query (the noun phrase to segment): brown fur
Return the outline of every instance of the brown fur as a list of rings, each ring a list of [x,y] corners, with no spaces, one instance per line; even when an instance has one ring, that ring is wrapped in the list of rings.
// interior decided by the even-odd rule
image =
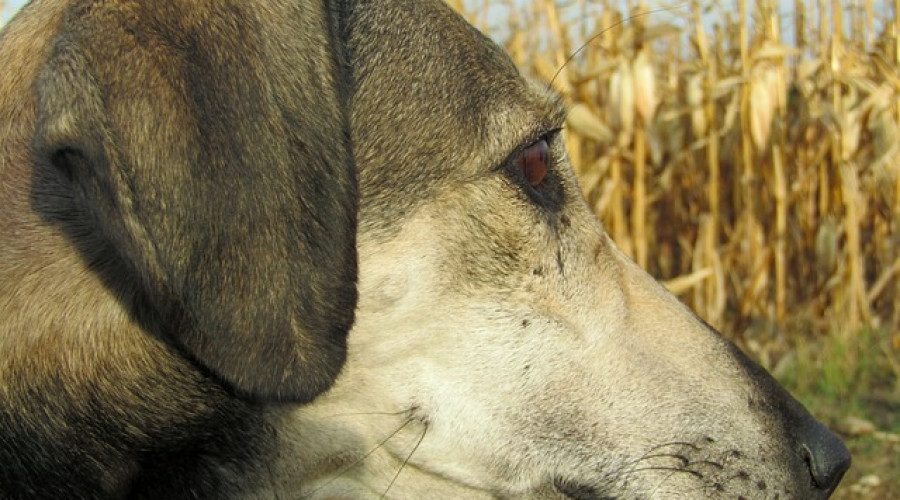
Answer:
[[[215,497],[222,478],[208,478],[215,467],[251,468],[267,436],[256,401],[308,401],[328,387],[340,369],[355,302],[355,179],[344,107],[345,77],[340,47],[333,41],[340,26],[323,5],[289,3],[78,1],[43,0],[28,5],[2,32],[0,59],[7,70],[0,79],[0,198],[5,209],[0,219],[0,381],[0,498],[141,496],[145,486],[158,493],[167,483]]]

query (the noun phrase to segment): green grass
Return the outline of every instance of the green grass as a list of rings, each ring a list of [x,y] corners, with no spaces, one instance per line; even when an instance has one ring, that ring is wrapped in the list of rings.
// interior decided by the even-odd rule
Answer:
[[[900,355],[887,330],[863,329],[853,334],[835,333],[826,338],[806,339],[801,334],[789,355],[793,357],[776,372],[780,381],[823,422],[845,433],[843,437],[853,456],[853,464],[835,495],[836,500],[884,500],[900,498],[900,375],[897,360]],[[876,432],[859,435],[848,435],[843,422],[849,417],[861,418],[874,424]]]
[[[778,373],[781,382],[805,404],[814,410],[821,410],[823,419],[836,421],[850,415],[864,418],[873,422],[879,429],[891,432],[900,432],[900,377],[897,372],[896,361],[890,356],[897,356],[892,347],[888,331],[868,328],[852,334],[835,333],[825,339],[808,339],[798,335],[793,351],[794,360]]]

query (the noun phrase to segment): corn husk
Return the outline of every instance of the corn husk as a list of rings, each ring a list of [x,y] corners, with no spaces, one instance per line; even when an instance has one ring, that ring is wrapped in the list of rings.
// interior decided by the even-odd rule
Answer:
[[[618,66],[611,76],[609,82],[609,105],[611,122],[621,141],[628,142],[634,131],[635,111],[634,79],[631,66],[626,59],[620,58]]]
[[[769,142],[774,116],[779,103],[775,81],[775,68],[766,64],[756,66],[750,77],[749,116],[750,136],[757,151],[761,152],[765,150]]]
[[[695,137],[704,137],[708,130],[708,125],[704,108],[703,75],[699,74],[694,74],[688,78],[686,86],[686,98],[688,107],[690,111],[690,117],[693,135]]]
[[[842,109],[836,110],[840,132],[841,154],[841,159],[845,161],[850,160],[855,154],[859,146],[859,142],[863,124],[862,119],[865,110],[865,106],[859,102],[859,94],[855,87],[851,86],[849,92],[843,96],[841,106]]]
[[[633,63],[632,73],[635,87],[634,96],[637,116],[646,124],[651,123],[657,107],[658,101],[656,89],[655,72],[649,57],[649,50],[646,45],[638,54]]]
[[[873,160],[871,166],[879,196],[886,206],[893,206],[897,203],[896,194],[896,187],[900,178],[900,127],[890,106],[878,106],[872,112],[868,122],[868,132],[872,138]]]
[[[615,137],[610,128],[603,123],[597,115],[592,112],[584,103],[577,103],[570,108],[565,122],[572,132],[598,142],[610,142]]]
[[[757,61],[762,60],[777,60],[785,57],[799,54],[800,50],[796,48],[787,46],[767,40],[758,49],[754,51],[752,58]]]
[[[673,294],[678,295],[686,292],[701,284],[706,279],[713,275],[714,271],[713,268],[704,268],[689,274],[677,277],[663,282],[663,285]]]

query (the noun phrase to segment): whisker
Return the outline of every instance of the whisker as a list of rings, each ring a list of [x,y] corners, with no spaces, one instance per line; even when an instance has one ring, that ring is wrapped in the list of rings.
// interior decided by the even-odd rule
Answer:
[[[691,461],[686,464],[686,466],[701,466],[705,465],[720,470],[725,469],[722,463],[710,460],[699,460],[697,461]]]
[[[328,415],[329,418],[338,417],[365,416],[394,416],[408,414],[410,410],[403,410],[395,412],[366,412],[346,413],[342,413],[332,414]]]
[[[643,461],[647,461],[651,460],[655,458],[671,458],[681,462],[682,466],[686,466],[691,464],[689,459],[683,455],[675,453],[658,453],[660,454],[645,455],[638,460],[638,462]]]
[[[414,420],[408,418],[395,430],[381,441],[374,447],[358,459],[347,465],[341,469],[332,477],[327,481],[306,495],[307,498],[328,486],[349,471],[366,460],[386,443],[395,436]]]
[[[701,478],[704,476],[700,473],[693,470],[676,467],[664,466],[650,466],[646,467],[638,468],[632,470],[631,472],[636,473],[646,471],[668,471],[673,473],[680,472],[685,473]]]
[[[679,446],[689,448],[696,451],[700,449],[695,443],[675,441],[654,446],[648,449],[644,456],[648,455],[663,448],[674,446]]]
[[[548,84],[548,91],[551,87],[556,79],[570,62],[581,52],[595,40],[608,31],[619,26],[638,18],[661,12],[665,12],[674,11],[685,7],[687,3],[681,3],[674,6],[660,8],[639,12],[612,24],[601,30],[591,37],[568,57],[553,76]]]
[[[634,472],[639,472],[649,470],[667,471],[670,472],[664,476],[654,488],[651,497],[655,496],[655,493],[671,478],[677,473],[687,473],[703,480],[703,475],[695,471],[680,468],[668,467],[645,467],[647,468],[635,469]]]
[[[399,476],[402,471],[409,462],[412,456],[417,450],[423,441],[428,429],[428,425],[426,421],[422,433],[414,447],[406,457],[398,470],[382,494],[380,498],[382,499],[386,498],[387,493],[393,485]]]
[[[645,451],[643,455],[635,459],[620,466],[615,473],[616,476],[623,478],[624,485],[627,487],[629,479],[634,473],[641,471],[654,469],[649,467],[637,469],[638,465],[643,462],[657,458],[667,457],[679,460],[687,465],[690,462],[684,456],[674,451],[671,453],[660,453],[661,450],[672,447],[685,448],[696,451],[700,449],[695,443],[681,441],[673,441],[652,446]],[[666,467],[658,467],[658,469],[666,470]],[[662,480],[666,481],[671,474]],[[675,470],[675,468],[670,469]]]

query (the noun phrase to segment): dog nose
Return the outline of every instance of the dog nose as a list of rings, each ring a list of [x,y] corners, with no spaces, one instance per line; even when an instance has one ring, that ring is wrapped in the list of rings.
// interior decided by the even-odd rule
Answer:
[[[830,492],[834,490],[849,467],[851,462],[851,456],[845,445],[835,434],[822,424],[813,418],[808,418],[798,429],[798,440],[802,457],[806,461],[816,489],[822,491]]]

